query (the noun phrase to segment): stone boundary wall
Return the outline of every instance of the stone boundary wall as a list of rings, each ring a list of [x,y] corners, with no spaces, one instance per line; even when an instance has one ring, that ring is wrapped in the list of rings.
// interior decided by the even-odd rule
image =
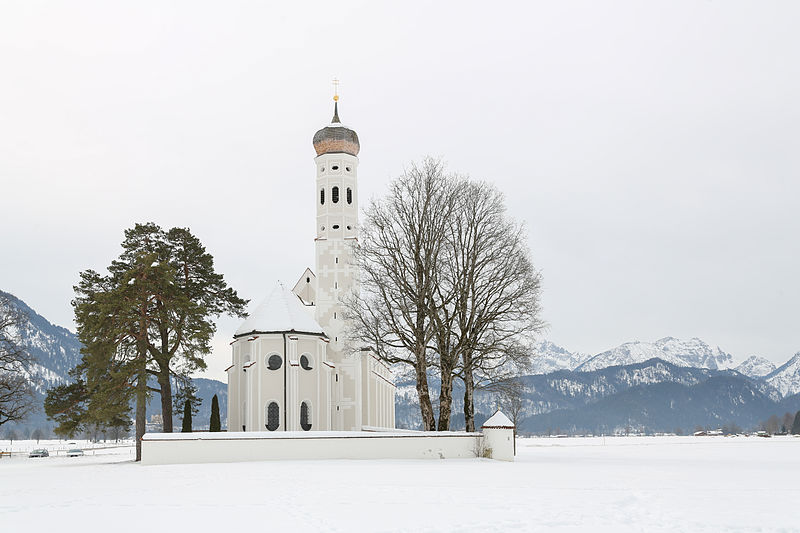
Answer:
[[[142,463],[150,465],[162,464],[214,463],[277,460],[374,459],[448,459],[487,456],[503,460],[513,460],[513,450],[491,450],[491,454],[486,453],[486,439],[483,433],[390,431],[386,432],[284,432],[156,433],[145,434],[142,440]],[[513,430],[504,430],[509,432],[510,438],[492,439],[492,444],[513,446]]]

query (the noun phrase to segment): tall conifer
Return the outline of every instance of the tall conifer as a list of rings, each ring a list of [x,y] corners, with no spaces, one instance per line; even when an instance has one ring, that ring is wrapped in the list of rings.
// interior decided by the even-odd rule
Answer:
[[[184,404],[184,409],[182,427],[182,432],[187,433],[192,433],[192,408],[190,400],[187,399]]]
[[[221,432],[221,425],[219,408],[219,404],[217,395],[215,394],[212,399],[211,410],[211,414],[209,430],[211,432]]]

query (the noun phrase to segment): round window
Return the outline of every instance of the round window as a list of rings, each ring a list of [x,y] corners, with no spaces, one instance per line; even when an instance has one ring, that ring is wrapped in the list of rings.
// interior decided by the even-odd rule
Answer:
[[[303,354],[300,358],[300,366],[305,370],[310,370],[314,367],[309,356],[305,354]]]
[[[282,365],[282,360],[280,356],[276,354],[273,354],[267,357],[267,365],[270,370],[278,370]]]

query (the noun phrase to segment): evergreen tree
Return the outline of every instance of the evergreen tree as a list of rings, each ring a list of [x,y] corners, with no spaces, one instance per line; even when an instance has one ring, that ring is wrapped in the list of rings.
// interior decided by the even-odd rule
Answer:
[[[187,433],[192,433],[192,406],[191,401],[187,399],[184,404],[183,420],[182,425],[182,432]]]
[[[214,271],[213,258],[186,228],[174,228],[166,232],[154,224],[139,224],[126,231],[122,255],[109,266],[107,276],[91,270],[82,272],[73,303],[79,338],[84,346],[82,362],[73,372],[74,384],[48,390],[49,416],[59,422],[58,433],[66,435],[90,426],[117,427],[128,421],[131,401],[135,399],[137,460],[141,457],[140,440],[145,430],[145,409],[150,392],[160,392],[164,432],[172,432],[173,396],[171,378],[187,380],[190,373],[207,367],[202,357],[210,352],[210,342],[216,329],[212,318],[221,314],[244,316],[245,303],[225,282],[222,276]],[[148,386],[148,376],[155,376],[158,388]]]
[[[800,412],[799,410],[796,414],[792,425],[791,432],[794,435],[800,435]]]
[[[221,425],[219,408],[219,404],[217,395],[215,394],[212,399],[211,410],[211,414],[209,430],[211,432],[221,432]]]

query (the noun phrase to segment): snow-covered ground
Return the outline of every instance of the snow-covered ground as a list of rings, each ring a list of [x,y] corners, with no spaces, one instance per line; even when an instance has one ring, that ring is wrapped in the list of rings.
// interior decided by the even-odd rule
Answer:
[[[484,459],[463,460],[297,461],[192,465],[144,466],[132,462],[131,447],[111,448],[84,457],[31,459],[21,456],[0,459],[0,531],[105,531],[246,531],[348,531],[800,531],[796,505],[800,498],[800,438],[712,437],[519,438],[517,461],[512,464]]]

